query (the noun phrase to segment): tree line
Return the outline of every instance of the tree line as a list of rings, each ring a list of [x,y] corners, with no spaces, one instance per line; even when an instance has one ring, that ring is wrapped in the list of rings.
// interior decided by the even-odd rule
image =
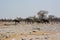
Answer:
[[[24,18],[18,17],[14,19],[0,19],[0,21],[5,22],[3,21],[8,22],[12,22],[19,23],[23,22],[28,23],[51,23],[49,22],[59,23],[60,22],[60,18],[57,17],[53,15],[48,15],[48,11],[42,10],[38,12],[37,15],[38,17],[35,16],[31,17]]]

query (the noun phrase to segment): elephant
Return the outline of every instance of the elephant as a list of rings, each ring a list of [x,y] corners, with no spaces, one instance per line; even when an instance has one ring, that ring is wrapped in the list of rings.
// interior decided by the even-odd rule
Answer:
[[[21,21],[14,19],[13,22],[14,20],[15,24],[19,23]]]
[[[49,23],[49,20],[47,19],[41,19],[41,22],[44,23]]]

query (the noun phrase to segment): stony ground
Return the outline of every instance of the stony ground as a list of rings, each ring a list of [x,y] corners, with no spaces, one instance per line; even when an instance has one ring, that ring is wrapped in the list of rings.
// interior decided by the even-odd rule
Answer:
[[[14,23],[10,22],[0,22],[0,39],[3,40],[59,40],[60,38],[60,23],[56,24],[58,23],[52,24],[54,23],[46,24],[40,24],[42,23],[38,24],[37,23],[31,24],[27,24],[23,23],[15,25]]]

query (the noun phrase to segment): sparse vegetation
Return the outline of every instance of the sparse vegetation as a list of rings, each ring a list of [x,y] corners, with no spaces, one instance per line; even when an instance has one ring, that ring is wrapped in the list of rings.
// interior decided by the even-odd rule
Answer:
[[[49,15],[47,18],[48,11],[42,10],[37,13],[38,17],[38,19],[36,16],[24,18],[18,17],[12,20],[13,19],[0,19],[0,21],[5,22],[15,22],[15,24],[22,22],[29,23],[48,23],[52,22],[55,23],[59,23],[60,22],[60,18],[57,17],[53,15]]]

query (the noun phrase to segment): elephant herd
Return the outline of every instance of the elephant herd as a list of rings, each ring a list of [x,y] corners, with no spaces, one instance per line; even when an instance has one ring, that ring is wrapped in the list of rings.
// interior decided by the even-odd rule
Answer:
[[[25,22],[26,24],[31,23],[29,24],[34,23],[46,23],[44,24],[49,23],[49,20],[47,19],[42,19],[38,20],[40,19],[34,19],[36,20],[27,18],[26,19],[20,20],[15,20],[17,19],[13,20],[15,23],[15,24],[23,22]]]

